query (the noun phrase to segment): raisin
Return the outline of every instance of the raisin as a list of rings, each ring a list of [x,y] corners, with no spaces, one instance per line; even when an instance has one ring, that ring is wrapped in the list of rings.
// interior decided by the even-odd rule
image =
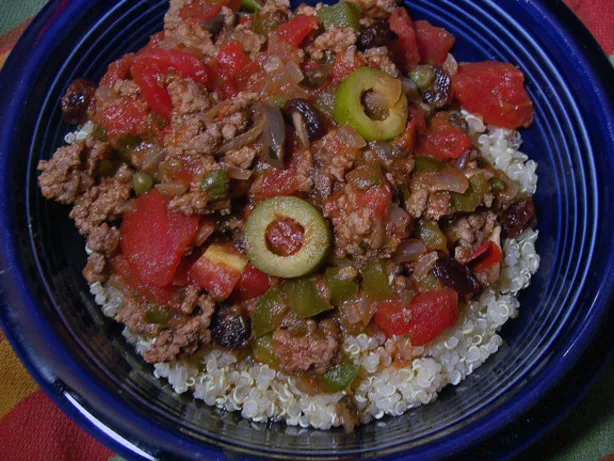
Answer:
[[[440,109],[448,105],[452,102],[452,88],[450,76],[440,67],[435,67],[435,77],[431,88],[424,92],[423,97],[426,102],[438,109]]]
[[[88,110],[95,97],[96,83],[82,79],[77,79],[71,83],[61,101],[61,105],[64,119],[65,122],[71,124],[81,124],[87,122]]]
[[[509,208],[502,214],[501,219],[502,234],[504,238],[513,238],[519,235],[531,225],[535,217],[535,206],[533,200],[529,197],[525,197],[511,204]]]
[[[389,23],[386,21],[381,21],[373,24],[365,29],[359,36],[357,40],[357,48],[361,51],[371,48],[384,46],[394,38],[393,33],[390,29]]]
[[[230,349],[236,349],[246,345],[251,334],[251,329],[250,320],[241,313],[239,306],[223,306],[218,308],[212,318],[211,330],[215,341],[217,345]]]
[[[433,271],[439,281],[458,292],[462,296],[470,297],[480,291],[480,287],[479,283],[468,267],[449,257],[442,257],[436,261]]]

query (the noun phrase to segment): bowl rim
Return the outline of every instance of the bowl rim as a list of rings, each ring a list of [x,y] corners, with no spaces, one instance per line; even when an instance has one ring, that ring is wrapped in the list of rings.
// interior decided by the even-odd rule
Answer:
[[[3,188],[0,192],[0,233],[6,237],[0,244],[0,322],[14,350],[41,387],[74,421],[100,441],[122,455],[144,459],[154,459],[140,447],[142,438],[121,435],[111,424],[92,414],[88,407],[94,410],[102,405],[106,406],[105,416],[112,414],[119,417],[125,410],[113,396],[108,395],[66,350],[62,350],[60,341],[56,334],[49,331],[37,311],[37,307],[19,270],[18,256],[13,252],[13,241],[7,202],[8,195]],[[5,177],[9,171],[6,160],[14,148],[13,127],[19,124],[19,116],[30,87],[36,79],[38,70],[70,25],[94,4],[97,0],[53,0],[48,3],[27,28],[7,60],[0,75],[0,85],[3,89],[0,99],[0,178]],[[431,459],[469,447],[500,430],[510,421],[516,419],[534,405],[576,362],[587,347],[599,325],[599,320],[610,306],[614,292],[614,267],[610,263],[595,294],[588,303],[593,317],[579,328],[575,339],[558,359],[545,379],[529,387],[524,395],[502,407],[503,417],[493,422],[486,418],[472,422],[453,440],[440,441],[436,447],[430,442],[413,453],[397,453],[397,457]],[[614,79],[614,70],[598,43],[585,26],[562,1],[535,0],[532,5],[524,4],[519,7],[537,9],[552,21],[575,49],[579,63],[591,79],[591,90],[601,99],[608,122],[610,137],[614,140],[614,87],[610,84]],[[46,344],[60,346],[56,352],[54,366],[79,374],[82,385],[79,392],[87,397],[80,401],[64,389],[58,389],[53,373],[37,356],[37,345],[28,344],[23,335],[16,327],[18,319],[28,318]],[[221,448],[205,443],[182,440],[179,433],[168,431],[132,412],[131,417],[140,420],[140,434],[148,433],[157,442],[147,448],[156,448],[157,453],[172,453],[183,456],[197,449],[202,453],[214,457],[218,455]],[[20,299],[27,309],[20,311],[7,303],[7,299]],[[614,223],[601,221],[599,225],[611,230]]]

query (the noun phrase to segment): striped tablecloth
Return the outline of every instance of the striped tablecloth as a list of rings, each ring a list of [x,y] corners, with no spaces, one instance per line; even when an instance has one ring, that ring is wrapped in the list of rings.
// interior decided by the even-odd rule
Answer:
[[[0,330],[0,421],[0,461],[108,461],[120,459],[71,421],[41,390],[18,360],[5,337]],[[614,461],[614,360],[607,367],[589,393],[573,412],[550,434],[518,458],[523,460]],[[45,4],[45,0],[0,0],[0,67],[2,66],[15,43],[32,18]],[[565,0],[591,30],[609,55],[614,54],[614,0]]]

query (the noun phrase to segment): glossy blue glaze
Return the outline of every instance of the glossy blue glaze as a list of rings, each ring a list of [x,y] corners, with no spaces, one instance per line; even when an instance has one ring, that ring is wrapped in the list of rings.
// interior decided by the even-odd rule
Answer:
[[[560,1],[416,0],[407,3],[414,18],[425,18],[452,31],[458,39],[454,55],[460,60],[496,59],[513,62],[526,72],[529,90],[536,106],[536,123],[523,133],[525,151],[539,162],[539,187],[536,200],[540,212],[538,249],[543,264],[530,289],[522,295],[521,317],[505,325],[503,348],[459,387],[444,390],[438,402],[361,428],[349,436],[340,431],[321,432],[274,425],[251,424],[232,414],[222,413],[173,394],[167,385],[153,380],[148,369],[124,341],[117,326],[102,317],[91,298],[80,273],[84,264],[83,241],[67,217],[68,209],[42,199],[36,185],[36,162],[51,155],[69,128],[62,124],[58,101],[71,80],[78,77],[99,79],[110,61],[145,44],[149,35],[159,29],[166,6],[160,0],[111,2],[90,0],[52,1],[29,27],[7,62],[1,76],[0,149],[0,263],[1,309],[0,320],[18,354],[48,394],[84,427],[121,454],[144,459],[216,458],[222,448],[241,454],[293,458],[300,454],[324,459],[393,456],[397,459],[437,459],[459,452],[496,433],[536,404],[571,368],[589,344],[611,301],[614,272],[612,267],[614,223],[611,208],[614,159],[614,72],[590,35]]]

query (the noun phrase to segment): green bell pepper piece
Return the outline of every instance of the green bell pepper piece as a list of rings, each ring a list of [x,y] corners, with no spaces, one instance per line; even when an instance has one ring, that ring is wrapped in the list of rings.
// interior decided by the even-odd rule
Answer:
[[[334,25],[340,28],[349,27],[353,28],[357,30],[360,29],[360,21],[362,14],[358,7],[352,3],[342,1],[336,4],[319,9],[317,13],[320,20],[326,29]]]
[[[281,22],[275,18],[275,15],[263,15],[258,11],[254,16],[253,28],[254,32],[260,35],[267,36],[277,28]]]
[[[269,289],[261,298],[257,305],[252,318],[252,331],[255,337],[261,337],[279,328],[290,307],[285,298],[283,290],[280,286],[276,286]]]
[[[206,174],[201,184],[201,189],[207,192],[207,197],[213,201],[227,198],[230,188],[230,179],[228,173],[222,169],[212,171]]]
[[[242,0],[241,5],[241,9],[245,10],[252,13],[256,13],[262,10],[263,6],[262,7],[261,3],[256,0]]]
[[[284,287],[288,296],[290,305],[295,314],[302,318],[309,318],[317,315],[323,312],[333,309],[333,307],[321,297],[315,284],[312,280],[306,279],[297,279],[285,283]]]
[[[418,173],[427,172],[436,172],[440,171],[445,167],[445,163],[430,157],[422,156],[416,156],[415,161],[414,172]]]
[[[447,239],[435,221],[429,220],[421,220],[418,225],[417,232],[419,237],[427,247],[430,250],[438,250],[447,251]]]
[[[367,264],[362,275],[362,285],[364,290],[372,299],[379,300],[383,300],[391,298],[393,294],[393,290],[389,282],[384,263],[381,259],[372,259]]]
[[[325,259],[331,244],[331,236],[327,222],[316,208],[304,200],[294,197],[286,196],[268,199],[257,206],[248,218],[245,230],[245,241],[248,258],[255,267],[270,275],[286,278],[294,278],[308,274],[318,267]],[[299,224],[304,230],[303,244],[297,252],[288,256],[280,256],[269,249],[266,236],[267,228],[280,217],[290,218]]]
[[[117,140],[116,145],[116,150],[118,151],[120,158],[123,162],[128,164],[132,164],[132,155],[136,149],[142,142],[142,137],[130,134],[127,134],[122,136]]]
[[[473,212],[480,205],[485,194],[489,192],[490,188],[490,183],[483,174],[477,173],[472,176],[469,180],[469,187],[466,192],[462,194],[454,193],[452,196],[452,211],[455,212],[466,212],[464,213]]]
[[[362,137],[369,141],[383,141],[390,140],[398,136],[404,131],[408,116],[408,110],[407,99],[399,86],[400,81],[377,69],[364,67],[358,69],[340,83],[336,93],[334,112],[334,119],[340,126],[348,124],[357,130]],[[399,90],[397,101],[391,101],[388,108],[388,116],[382,120],[374,120],[368,116],[362,103],[363,94],[369,91],[379,93],[389,100],[397,97],[397,86]]]
[[[268,365],[272,368],[279,368],[279,361],[273,350],[273,345],[272,334],[268,334],[263,336],[252,339],[251,343],[252,353],[255,360]]]
[[[342,363],[327,371],[324,375],[319,376],[318,379],[324,386],[325,390],[328,392],[337,392],[348,388],[358,376],[360,369],[358,365],[347,363]]]
[[[107,137],[107,131],[105,127],[101,125],[97,124],[93,128],[92,132],[92,136],[96,139],[103,142],[106,142],[108,138]]]
[[[385,178],[380,168],[375,165],[362,165],[350,171],[346,176],[347,181],[353,184],[359,190],[365,191],[371,188],[385,184]]]
[[[359,292],[359,285],[355,275],[349,277],[345,274],[352,271],[348,271],[349,268],[339,267],[328,267],[325,272],[325,279],[330,295],[332,305],[337,305],[354,297]]]
[[[171,318],[171,313],[168,308],[163,306],[153,305],[149,305],[146,310],[144,316],[144,320],[148,323],[152,323],[161,325],[163,327],[167,327]]]
[[[489,181],[492,189],[495,194],[499,194],[505,191],[506,189],[506,184],[504,181],[497,177],[492,177]]]
[[[423,293],[437,290],[442,288],[442,284],[431,270],[426,275],[420,278],[416,278],[416,286],[419,292]]]

